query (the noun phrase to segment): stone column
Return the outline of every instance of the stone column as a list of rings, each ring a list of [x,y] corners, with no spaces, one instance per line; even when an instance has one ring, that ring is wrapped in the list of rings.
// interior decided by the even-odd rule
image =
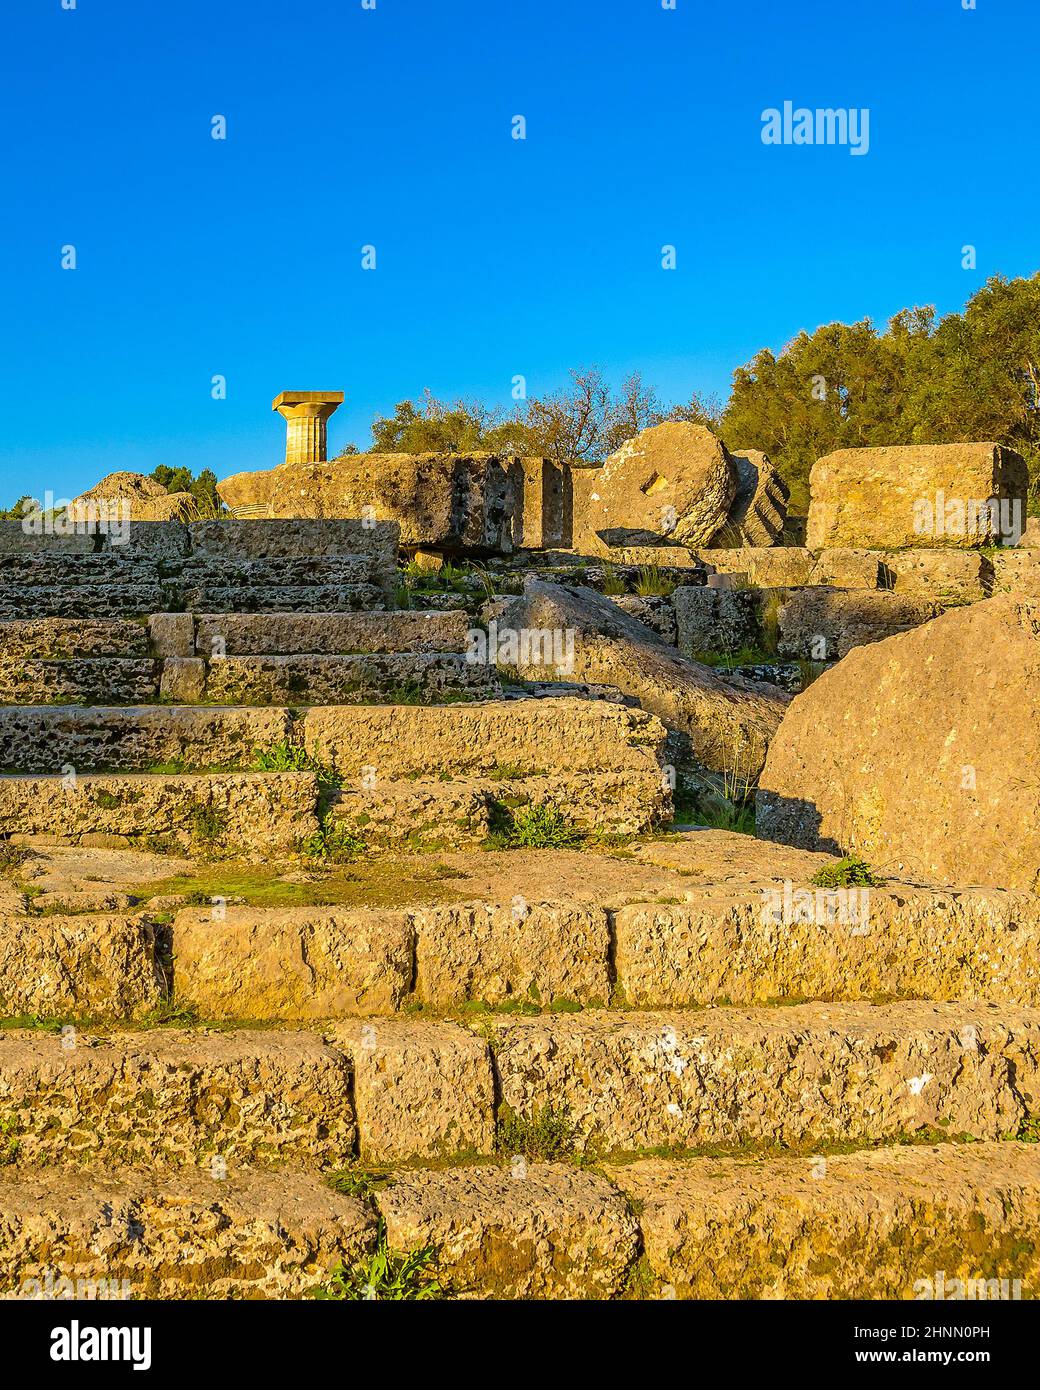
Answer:
[[[327,458],[327,420],[344,399],[344,392],[324,392],[284,391],[272,401],[272,409],[281,414],[287,422],[286,463],[324,462]]]

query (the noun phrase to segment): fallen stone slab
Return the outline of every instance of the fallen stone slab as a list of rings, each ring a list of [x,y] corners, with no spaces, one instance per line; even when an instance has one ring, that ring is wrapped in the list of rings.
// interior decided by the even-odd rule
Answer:
[[[138,1017],[158,1005],[166,982],[157,958],[154,926],[141,914],[24,915],[5,912],[0,916],[0,1017],[34,1016],[50,1019],[114,1019]]]
[[[789,490],[765,453],[758,450],[744,450],[730,454],[737,474],[737,489],[727,520],[727,528],[734,528],[745,546],[764,547],[780,545],[786,521]]]
[[[14,771],[52,773],[70,767],[81,770],[108,769],[135,771],[168,767],[204,769],[253,765],[255,748],[269,749],[289,740],[292,721],[287,709],[174,706],[99,706],[89,707],[61,706],[0,706],[0,767]]]
[[[509,606],[498,625],[499,641],[504,632],[564,632],[574,634],[565,662],[545,663],[534,649],[519,665],[520,673],[529,679],[562,678],[608,685],[638,699],[642,707],[688,739],[695,763],[714,772],[728,771],[739,781],[743,774],[753,780],[764,762],[768,743],[780,721],[789,697],[763,687],[742,689],[721,680],[710,668],[682,657],[642,624],[620,612],[608,599],[584,587],[567,588],[529,580],[524,596]]]
[[[377,1216],[369,1202],[336,1194],[314,1174],[298,1172],[250,1173],[233,1164],[227,1177],[219,1177],[220,1169],[199,1172],[183,1169],[174,1175],[105,1170],[74,1173],[65,1168],[7,1171],[0,1178],[0,1287],[8,1298],[179,1299],[300,1298],[326,1281],[338,1265],[360,1262],[375,1249]]]
[[[1006,1299],[1034,1296],[1040,1272],[1035,1233],[1040,1216],[1040,1159],[1036,1145],[1009,1143],[950,1144],[938,1146],[906,1146],[824,1157],[748,1159],[643,1160],[607,1169],[607,1175],[638,1208],[643,1250],[658,1287],[681,1299]]]
[[[1039,615],[1035,604],[1005,596],[949,611],[913,631],[853,651],[794,700],[771,747],[757,797],[757,834],[808,848],[856,852],[877,867],[902,877],[937,883],[992,886],[1035,891],[1040,873],[1040,808],[1025,770],[1040,763],[1040,724],[1036,711]]]
[[[609,1298],[619,1293],[639,1248],[637,1222],[616,1189],[601,1176],[558,1164],[536,1164],[518,1160],[511,1168],[477,1167],[399,1175],[393,1185],[375,1194],[390,1245],[401,1250],[434,1245],[455,1287],[471,1296],[505,1299]]]
[[[75,1030],[58,1035],[33,1031],[0,1032],[0,1118],[17,1166],[105,1164],[158,1168],[207,1164],[221,1158],[231,1167],[291,1160],[337,1165],[354,1153],[357,1133],[351,1094],[349,1062],[315,1034],[272,1030],[217,1032],[162,1029],[99,1037]]]
[[[980,1005],[902,1003],[874,1007],[862,1004],[810,1004],[763,1009],[712,1008],[690,1012],[594,1013],[486,1021],[503,1103],[520,1116],[531,1116],[548,1106],[569,1112],[579,1145],[607,1152],[716,1145],[793,1144],[887,1140],[939,1126],[950,1134],[989,1140],[1015,1133],[1040,1105],[1040,1012]]]

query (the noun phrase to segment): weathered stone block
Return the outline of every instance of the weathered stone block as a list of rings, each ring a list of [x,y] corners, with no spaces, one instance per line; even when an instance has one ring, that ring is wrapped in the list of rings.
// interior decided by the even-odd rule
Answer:
[[[191,613],[158,613],[148,616],[147,633],[153,655],[160,659],[171,658],[187,658],[195,656],[195,624]]]
[[[779,1144],[886,1140],[936,1126],[980,1139],[994,1139],[1015,1132],[1040,1099],[1040,1012],[973,1005],[908,1003],[876,1007],[860,1004],[810,1005],[752,1010],[725,1008],[673,1013],[601,1013],[489,1022],[502,1102],[528,1116],[548,1105],[569,1108],[580,1142],[611,1151],[757,1142]]]
[[[778,868],[773,882],[758,888],[694,888],[683,903],[625,905],[614,913],[617,983],[627,1003],[644,1009],[730,1002],[740,1005],[766,1004],[784,998],[866,1000],[879,996],[1040,1006],[1040,905],[1031,897],[984,890],[949,892],[907,887],[831,890],[810,887],[811,866],[794,882]]]
[[[779,609],[779,651],[781,655],[816,661],[828,661],[843,657],[854,648],[883,640],[896,634],[906,632],[934,618],[942,610],[937,602],[893,592],[821,588],[795,590]]]
[[[160,697],[163,701],[174,704],[188,704],[200,702],[206,698],[207,673],[205,660],[194,657],[169,657],[163,661],[159,692]]]
[[[18,1164],[196,1166],[217,1157],[244,1164],[294,1160],[338,1165],[354,1152],[357,1139],[348,1061],[315,1034],[269,1030],[213,1033],[166,1029],[101,1037],[82,1034],[71,1038],[36,1032],[0,1033],[0,1114],[6,1133],[16,1141]]]
[[[128,659],[117,657],[89,657],[57,660],[0,660],[0,702],[7,704],[47,704],[51,702],[77,701],[85,703],[132,704],[156,699],[159,688],[158,664],[150,658]]]
[[[977,601],[985,597],[992,580],[993,565],[978,551],[949,549],[939,550],[918,548],[891,553],[884,557],[884,571],[896,593],[910,597],[920,597],[942,604],[956,604]]]
[[[54,707],[0,706],[0,769],[53,774],[70,765],[82,771],[116,768],[131,771],[169,765],[191,769],[254,766],[254,750],[281,744],[288,739],[292,721],[286,709],[151,706],[129,707],[80,707],[66,705]]]
[[[97,915],[93,914],[18,916],[5,913],[0,919],[0,1016],[34,1015],[43,1018],[129,1018],[156,1006],[161,996],[161,973],[156,964],[154,932],[150,923],[140,915]]]
[[[881,580],[881,567],[885,557],[882,552],[856,548],[832,548],[822,550],[816,558],[808,582],[812,585],[827,585],[845,589],[857,589],[874,590],[879,588]]]
[[[1040,1214],[1040,1164],[1035,1145],[997,1143],[909,1146],[825,1157],[769,1158],[751,1165],[744,1159],[645,1160],[608,1169],[609,1176],[638,1208],[644,1251],[654,1276],[680,1299],[868,1299],[1029,1297],[1040,1276],[1035,1231]]]
[[[354,706],[322,707],[308,710],[302,723],[305,747],[334,765],[347,779],[359,779],[366,768],[373,768],[379,780],[441,775],[526,777],[574,771],[658,772],[657,749],[663,745],[664,731],[652,715],[605,702],[564,698],[551,700],[515,700],[432,706]]]
[[[330,1036],[352,1061],[361,1159],[375,1162],[492,1153],[494,1146],[494,1085],[488,1044],[453,1024],[374,1020],[363,1023],[336,1024]]]
[[[39,618],[35,619],[13,619],[0,623],[0,658],[6,661],[21,659],[50,660],[70,660],[108,656],[131,658],[147,658],[150,654],[147,629],[142,623],[119,619],[88,620],[84,619]]]
[[[274,1174],[247,1172],[233,1164],[227,1178],[217,1178],[209,1171],[183,1170],[175,1174],[94,1171],[83,1175],[64,1169],[21,1170],[0,1180],[0,1285],[25,1297],[115,1297],[179,1299],[301,1298],[326,1279],[339,1263],[353,1264],[375,1249],[377,1216],[367,1202],[334,1194],[319,1176],[282,1170]]]
[[[235,906],[216,900],[211,907],[183,909],[174,920],[173,935],[176,963],[175,986],[178,997],[197,1006],[202,1017],[244,1020],[278,1019],[301,1020],[396,1012],[411,989],[415,934],[404,912],[298,906],[275,911]]]
[[[511,1002],[606,1004],[610,994],[608,921],[603,910],[554,904],[532,904],[516,899],[509,905],[473,904],[413,909],[411,915],[417,936],[417,997],[433,1008],[452,1008],[471,1000],[496,1005]]]
[[[475,1290],[479,1296],[503,1299],[608,1298],[618,1293],[637,1251],[637,1223],[617,1191],[602,1177],[563,1165],[525,1164],[522,1172],[487,1167],[405,1175],[377,1196],[391,1246],[406,1250],[433,1244],[459,1287]]]
[[[511,549],[513,492],[502,460],[491,454],[425,454],[360,454],[325,462],[283,464],[267,472],[239,473],[217,485],[221,496],[232,512],[242,506],[266,508],[269,518],[316,519],[372,517],[376,521],[396,523],[400,528],[399,543],[403,546],[430,546],[451,551],[492,552]]]
[[[736,653],[745,648],[756,648],[761,644],[760,593],[752,590],[727,590],[705,587],[682,586],[673,591],[672,600],[676,618],[679,650],[686,657],[697,660],[706,655],[720,655]]]
[[[843,449],[817,459],[810,473],[811,500],[807,528],[807,546],[815,551],[827,547],[928,548],[951,545],[970,548],[1001,539],[1001,528],[1024,527],[1029,475],[1021,455],[994,442]],[[995,514],[984,504],[997,498]],[[999,502],[1006,503],[1003,519]]]
[[[201,616],[198,621],[198,653],[209,658],[222,655],[246,655],[343,654],[357,652],[463,652],[472,621],[464,610],[440,612],[402,611],[226,614]]]
[[[130,844],[142,837],[166,837],[190,851],[262,853],[288,849],[317,830],[317,782],[313,773],[219,773],[190,776],[117,774],[75,777],[0,776],[0,830],[19,843],[41,836],[60,842]]]

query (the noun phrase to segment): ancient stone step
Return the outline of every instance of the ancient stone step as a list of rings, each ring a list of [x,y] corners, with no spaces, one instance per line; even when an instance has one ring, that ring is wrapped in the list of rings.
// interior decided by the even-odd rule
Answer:
[[[206,1171],[142,1174],[127,1170],[31,1171],[0,1179],[0,1287],[27,1296],[73,1296],[89,1297],[166,1298],[300,1298],[326,1282],[336,1267],[361,1261],[376,1248],[378,1219],[384,1219],[389,1246],[407,1253],[433,1243],[439,1250],[437,1273],[449,1296],[516,1298],[603,1298],[620,1292],[638,1249],[638,1227],[620,1192],[603,1177],[560,1164],[526,1164],[522,1176],[509,1168],[486,1166],[444,1171],[403,1171],[368,1200],[338,1194],[317,1174],[295,1170],[250,1173],[232,1162],[224,1178]]]
[[[311,613],[327,609],[331,612],[376,609],[386,606],[386,587],[371,583],[360,582],[348,585],[275,583],[266,585],[256,584],[184,583],[176,585],[179,606],[185,610],[203,614],[286,612]],[[170,605],[155,603],[151,612]]]
[[[317,780],[313,773],[223,773],[188,775],[112,774],[78,775],[71,766],[65,775],[38,777],[7,774],[0,777],[0,834],[18,844],[41,842],[128,845],[154,840],[182,850],[215,854],[287,852],[317,830]]]
[[[392,523],[343,518],[317,519],[293,518],[291,522],[263,519],[233,520],[221,519],[192,522],[188,528],[192,553],[202,558],[265,559],[284,557],[365,557],[371,572],[396,570],[398,550],[398,528]]]
[[[335,1102],[359,1125],[356,1146],[363,1158],[382,1161],[491,1151],[497,1092],[499,1122],[510,1114],[534,1121],[548,1111],[572,1128],[575,1149],[607,1156],[648,1151],[891,1142],[933,1134],[991,1140],[1021,1134],[1039,1112],[1040,1012],[904,1002],[888,1006],[805,1005],[771,1009],[628,1013],[600,1010],[522,1017],[489,1013],[470,1025],[369,1018],[329,1024],[327,1038],[349,1080]],[[97,1113],[88,1144],[119,1161],[131,1093],[158,1064],[139,1060],[176,1044],[177,1059],[206,1057],[213,1038],[245,1049],[272,1038],[272,1046],[302,1046],[319,1035],[280,1032],[170,1033],[161,1029],[97,1040],[65,1059],[59,1035],[29,1031],[0,1039],[0,1122],[15,1114],[25,1162],[55,1161],[86,1114]],[[381,940],[371,936],[367,981],[356,958],[342,992],[403,991],[408,944],[392,941],[393,922]],[[269,1097],[285,1096],[286,1078],[274,1063],[266,1073]],[[50,1094],[75,1095],[67,1123],[54,1115]],[[396,983],[377,974],[379,955],[395,951]],[[336,1161],[316,1140],[309,1158]],[[320,960],[330,943],[314,934]],[[257,1152],[268,1152],[268,1140],[253,1136]],[[199,1082],[200,1090],[220,1092],[218,1084]],[[262,988],[263,964],[251,969]]]
[[[67,1027],[61,1034],[19,1030],[0,1032],[0,1118],[9,1163],[28,1167],[54,1163],[66,1167],[89,1163],[163,1167],[204,1164],[214,1157],[245,1165],[290,1160],[337,1165],[354,1153],[357,1141],[349,1058],[314,1033],[267,1031],[211,1032],[159,1029],[101,1037]]]
[[[160,663],[150,658],[129,659],[112,656],[49,660],[27,658],[0,659],[0,702],[7,704],[51,704],[55,702],[73,701],[84,704],[138,703],[158,699],[160,683]]]
[[[526,1163],[390,1171],[368,1199],[336,1193],[320,1175],[295,1169],[250,1172],[235,1161],[200,1171],[141,1173],[126,1169],[9,1169],[0,1178],[0,1287],[28,1297],[299,1298],[374,1250],[380,1218],[390,1247],[405,1253],[431,1246],[437,1250],[437,1275],[449,1296],[507,1298],[610,1298],[627,1290],[648,1298],[1028,1298],[1040,1272],[1034,1235],[1040,1209],[1040,1158],[1034,1145],[986,1144],[903,1147],[816,1158],[645,1160],[595,1173],[563,1164]]]
[[[376,1208],[358,1198],[338,1195],[315,1174],[305,1172],[251,1173],[236,1165],[225,1179],[221,1167],[167,1174],[105,1169],[77,1173],[64,1169],[0,1170],[0,1286],[9,1296],[149,1299],[301,1298],[328,1278],[337,1265],[362,1259],[376,1247]]]
[[[508,830],[516,817],[533,807],[553,808],[576,834],[630,835],[647,832],[667,814],[669,800],[658,771],[640,773],[578,773],[493,779],[452,778],[436,781],[422,779],[387,782],[376,780],[369,787],[341,789],[330,808],[333,819],[371,848],[424,848],[481,844],[496,827]]]
[[[0,706],[0,768],[50,774],[70,765],[82,771],[97,769],[145,770],[158,767],[211,768],[252,766],[255,748],[268,749],[284,743],[289,738],[292,721],[287,709],[186,706],[143,706],[78,708],[74,706]]]
[[[346,706],[309,709],[303,723],[304,742],[316,755],[334,763],[346,778],[359,778],[373,767],[380,779],[391,781],[406,777],[471,776],[537,777],[576,771],[660,773],[659,755],[664,745],[664,727],[654,715],[606,702],[565,698],[546,700],[517,700],[434,706]]]
[[[28,916],[5,911],[0,916],[0,1017],[35,1016],[51,1020],[102,1019],[131,1019],[146,1013],[158,1005],[169,982],[169,969],[163,965],[152,922],[141,913],[120,913]]]
[[[1040,1274],[1040,1254],[1035,1237],[1040,1214],[1040,1152],[1035,1144],[980,1143],[898,1147],[828,1157],[669,1161],[654,1159],[608,1168],[607,1174],[636,1206],[646,1262],[656,1283],[650,1295],[702,1299],[977,1299],[1033,1297]]]
[[[358,555],[320,555],[298,554],[256,557],[229,552],[218,555],[192,555],[177,568],[177,580],[184,589],[224,587],[231,589],[239,587],[254,588],[300,587],[347,588],[372,582],[372,565],[369,557]]]
[[[96,1036],[70,1024],[59,1033],[25,1029],[0,1032],[0,1134],[17,1144],[7,1161],[21,1165],[148,1162],[152,1148],[157,1166],[202,1163],[212,1154],[249,1165],[294,1159],[336,1167],[358,1156],[373,1163],[491,1153],[494,1148],[494,1083],[487,1043],[458,1025],[397,1020],[392,1023],[355,1022],[333,1025],[329,1033],[247,1029],[215,1032],[161,1028]]]
[[[399,806],[405,825],[421,832],[423,798],[445,797],[429,831],[449,867],[450,901],[429,903],[413,878],[424,857],[399,860],[400,888],[395,907],[257,907],[219,901],[179,912],[171,927],[176,995],[211,1018],[306,1020],[390,1014],[419,1005],[428,1010],[459,1010],[470,1003],[603,1006],[610,998],[643,1009],[730,1004],[755,1006],[799,999],[866,1001],[897,997],[1040,1008],[1040,905],[1034,896],[990,890],[933,890],[899,884],[862,891],[804,887],[827,858],[722,832],[689,832],[634,845],[620,858],[596,849],[460,853],[445,848],[453,824],[445,809],[478,786],[500,796],[504,783],[402,783],[373,791],[370,822],[351,826],[358,840],[373,839],[383,798]],[[39,940],[22,963],[17,942],[43,919],[24,921],[25,903],[16,893],[4,922],[13,944],[6,958],[6,986],[23,1012],[60,1017],[50,982],[90,983],[89,998],[109,998],[119,1017],[120,981],[98,979],[97,953],[76,917],[48,919],[60,936],[45,949]],[[147,859],[123,868],[119,882],[101,881],[100,867],[77,860],[61,871],[67,850],[30,860],[14,873],[34,891],[33,908],[111,910],[156,872]],[[475,799],[460,805],[480,826],[487,803]],[[363,801],[347,792],[339,807]],[[587,774],[597,786],[610,774]]]
[[[639,1008],[721,1003],[758,1004],[787,999],[860,999],[910,997],[943,1001],[975,1001],[1040,1007],[1040,901],[1032,895],[981,889],[930,889],[895,883],[880,888],[831,890],[811,886],[812,865],[793,878],[787,867],[778,866],[775,880],[758,886],[677,887],[685,902],[629,903],[612,912],[615,974],[623,998]]]
[[[459,1010],[469,1003],[603,1006],[611,995],[610,934],[606,913],[580,905],[529,905],[520,897],[499,905],[477,902],[395,909],[312,907],[266,909],[218,903],[184,908],[176,915],[170,931],[175,960],[174,983],[177,999],[197,1007],[203,1017],[238,1020],[262,1019],[311,1020],[392,1014],[419,1005],[428,1010]],[[26,999],[34,1000],[35,975],[18,972]]]
[[[495,668],[470,662],[464,654],[449,652],[398,652],[382,654],[335,655],[276,655],[228,656],[208,662],[204,698],[209,701],[242,704],[293,704],[322,705],[376,699],[392,704],[421,699],[435,701],[448,695],[467,695],[474,699],[502,693]]]
[[[139,585],[157,582],[161,575],[155,558],[135,552],[112,551],[98,554],[69,553],[49,549],[33,553],[15,554],[0,553],[0,585],[4,588],[19,586],[61,587],[65,585],[93,587],[98,585],[131,584]]]
[[[171,608],[170,586],[155,582],[113,582],[87,584],[73,581],[49,585],[0,582],[0,619],[32,619],[44,617],[79,618],[92,619],[110,617],[141,616]]]
[[[144,623],[126,619],[85,619],[35,618],[0,621],[0,661],[37,660],[65,661],[99,657],[146,658],[151,655],[148,627]]]
[[[195,648],[200,657],[225,656],[422,652],[465,652],[470,622],[464,611],[428,612],[380,610],[365,612],[263,613],[251,614],[235,613],[206,615],[198,618]]]
[[[1040,1012],[975,1005],[904,1003],[873,1007],[859,1004],[815,1004],[752,1010],[716,1008],[684,1013],[593,1013],[514,1019],[495,1017],[486,1022],[503,1102],[520,1115],[532,1116],[547,1106],[569,1110],[581,1144],[608,1152],[712,1145],[791,1144],[886,1140],[932,1128],[985,1140],[1014,1134],[1040,1107]]]

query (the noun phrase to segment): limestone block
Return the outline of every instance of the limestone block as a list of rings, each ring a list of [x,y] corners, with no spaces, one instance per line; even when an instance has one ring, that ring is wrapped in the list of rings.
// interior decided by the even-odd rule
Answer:
[[[828,547],[873,547],[885,549],[948,546],[971,548],[1001,539],[1001,530],[1024,529],[1028,478],[1025,462],[1017,452],[992,442],[842,449],[818,459],[811,470],[807,546],[815,551]],[[984,506],[991,498],[998,502],[995,516]],[[1002,501],[1007,504],[1002,519],[998,503]]]
[[[339,1164],[355,1150],[356,1132],[348,1061],[315,1034],[274,1030],[214,1032],[161,1029],[100,1037],[80,1033],[65,1047],[61,1036],[33,1031],[0,1033],[0,1116],[18,1144],[19,1164],[189,1166],[204,1164],[217,1155],[236,1165],[288,1160]]]
[[[532,1002],[548,1006],[558,1001],[604,1005],[610,996],[608,920],[600,909],[533,903],[515,897],[512,903],[499,906],[479,903],[412,909],[417,944],[417,995],[426,1005],[450,1009],[470,1000],[494,1004]]]
[[[415,935],[404,913],[380,910],[309,907],[282,908],[275,912],[250,907],[230,906],[218,899],[209,907],[183,909],[173,924],[177,996],[196,1005],[203,1017],[243,1020],[273,1018],[299,1020],[394,1012],[411,988]]]
[[[379,1162],[491,1153],[494,1147],[494,1082],[487,1044],[455,1024],[373,1020],[362,1023],[344,1023],[333,1026],[330,1036],[352,1061],[361,1160]]]

